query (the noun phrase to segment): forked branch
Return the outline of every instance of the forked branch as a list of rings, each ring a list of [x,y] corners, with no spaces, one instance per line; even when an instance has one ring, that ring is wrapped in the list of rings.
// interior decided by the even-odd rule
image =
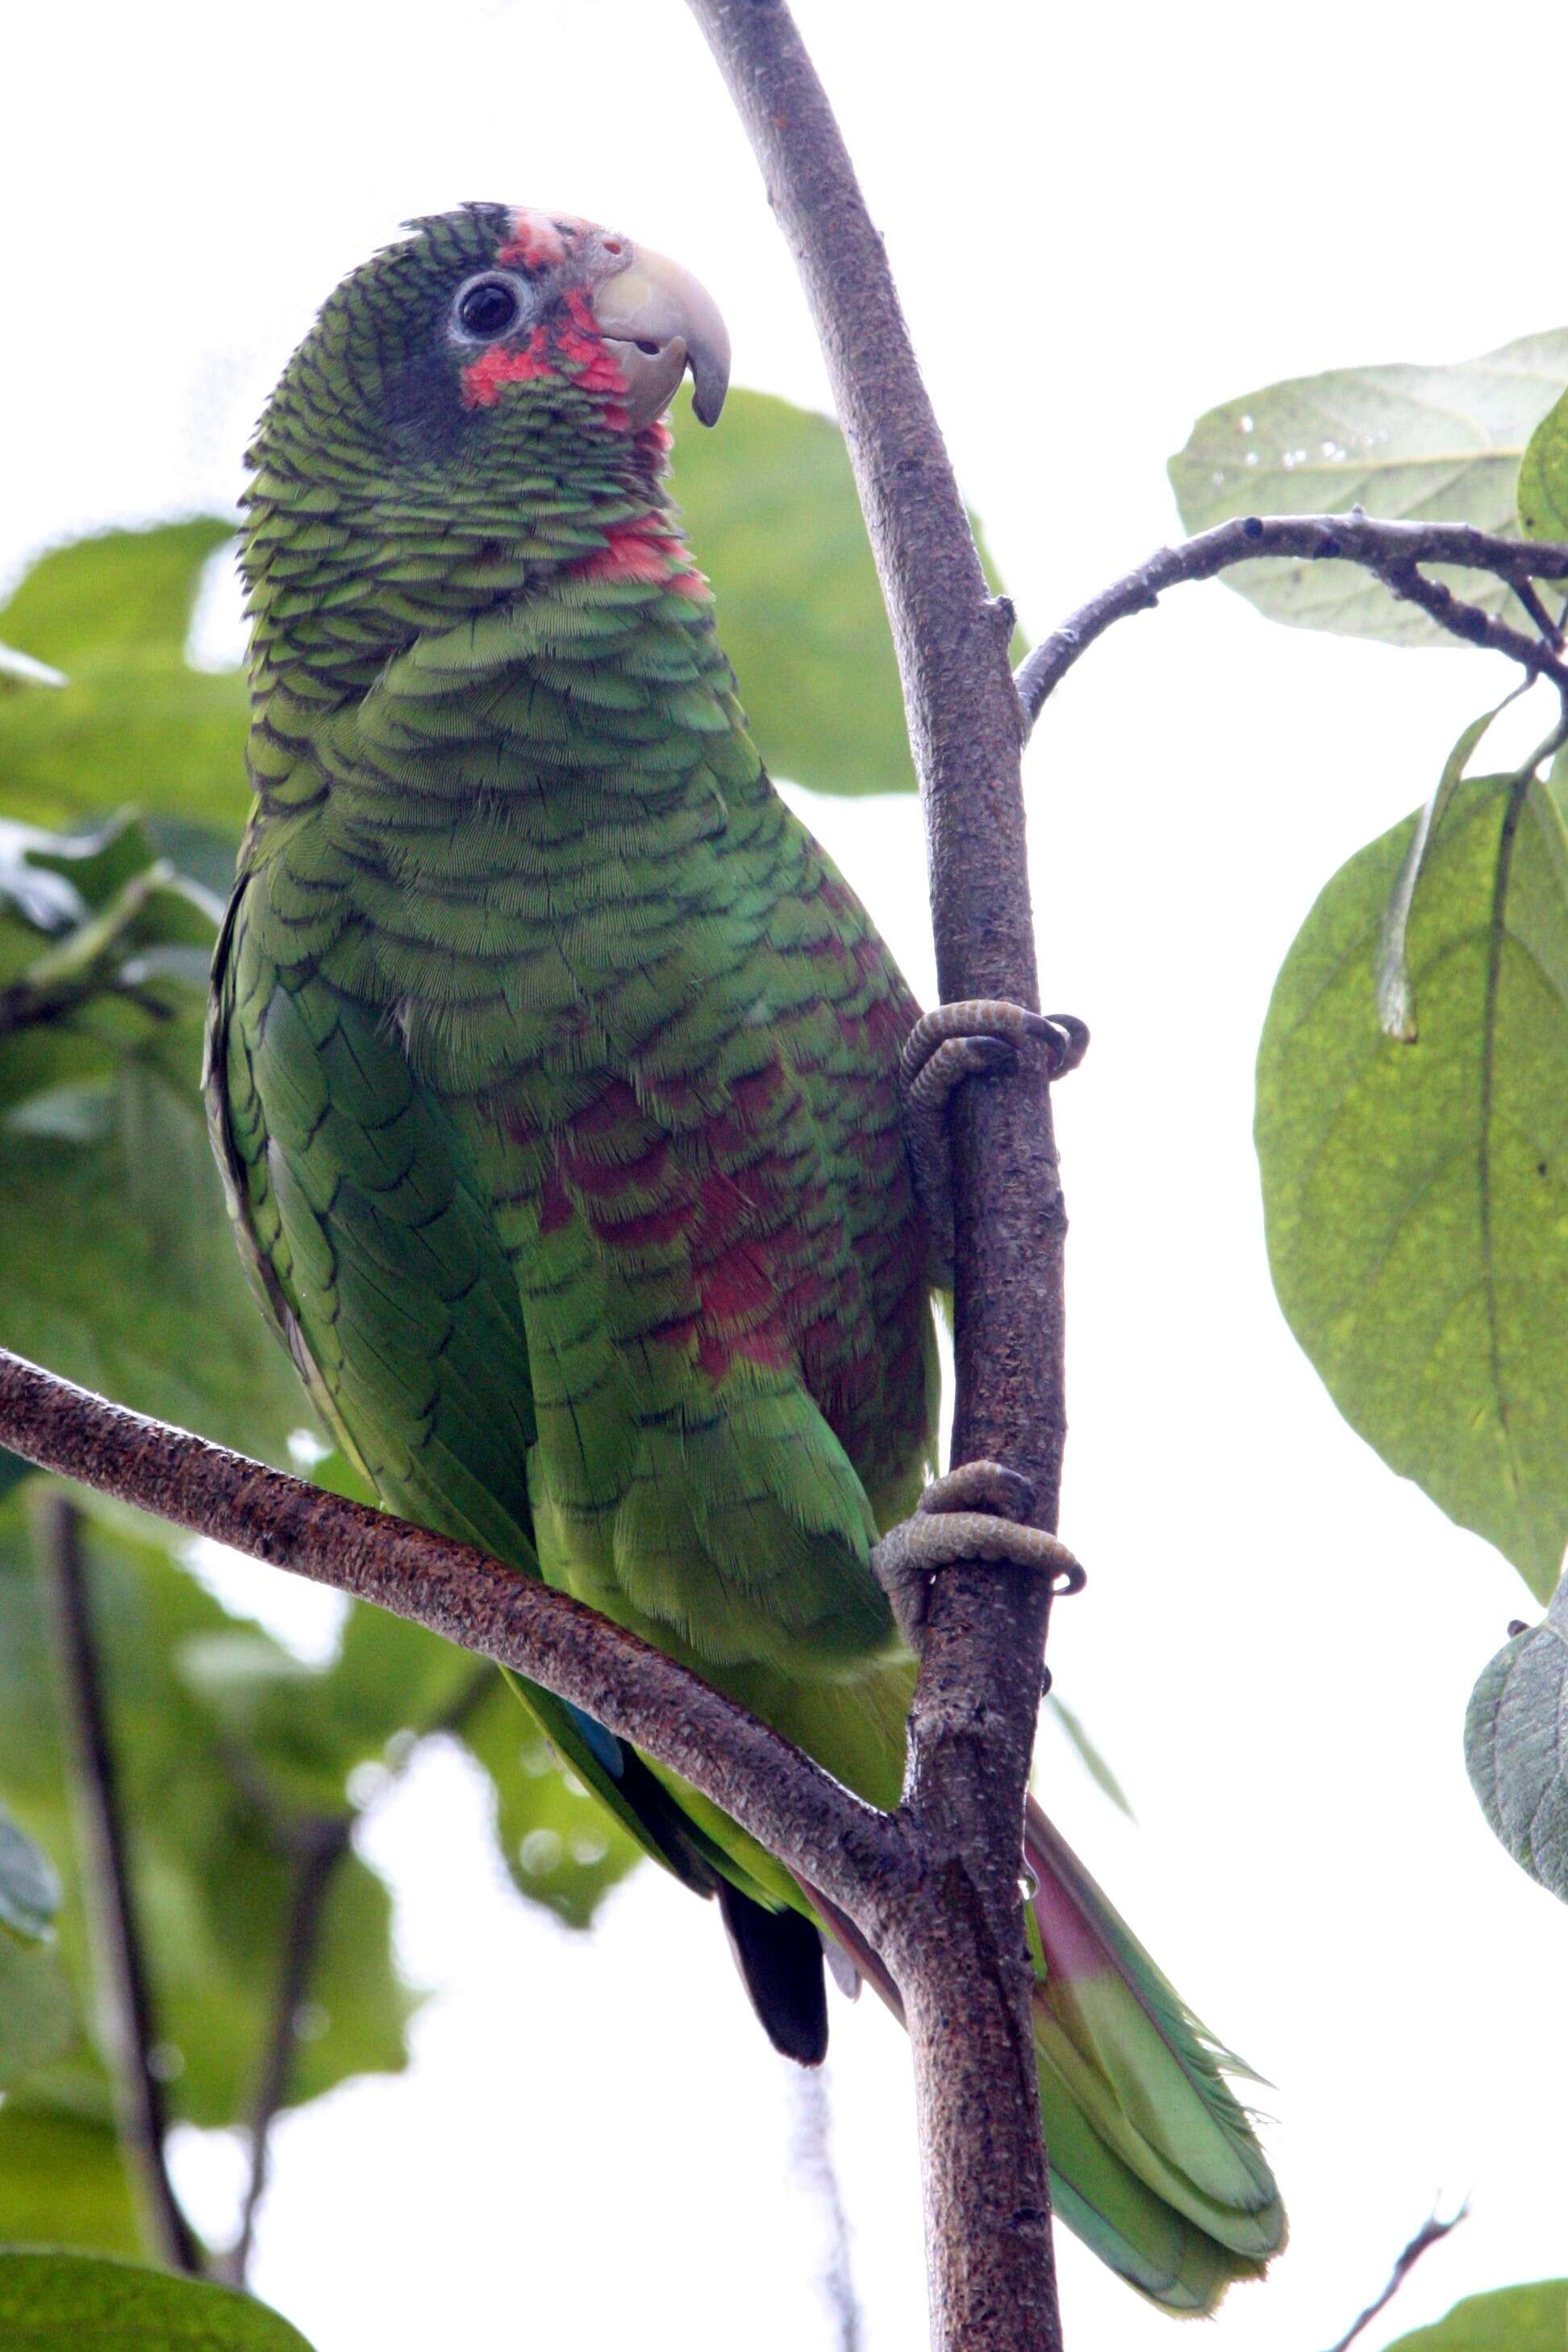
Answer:
[[[1533,677],[1549,677],[1568,707],[1568,663],[1564,663],[1563,627],[1549,615],[1531,584],[1536,580],[1568,581],[1568,545],[1513,541],[1463,524],[1423,524],[1372,518],[1354,509],[1344,514],[1237,518],[1155,554],[1084,604],[1026,656],[1015,677],[1026,730],[1032,728],[1048,697],[1081,656],[1116,622],[1155,607],[1161,595],[1174,585],[1212,578],[1239,563],[1269,559],[1348,562],[1376,575],[1394,598],[1416,604],[1445,631],[1469,645],[1502,653]],[[1427,578],[1426,566],[1466,568],[1508,583],[1534,626],[1533,635],[1456,594],[1446,583]]]

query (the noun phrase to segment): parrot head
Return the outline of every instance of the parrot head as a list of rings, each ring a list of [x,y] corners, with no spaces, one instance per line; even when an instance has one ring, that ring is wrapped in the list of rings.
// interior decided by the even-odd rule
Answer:
[[[521,460],[553,437],[586,436],[612,463],[616,441],[633,446],[660,417],[689,369],[696,415],[707,425],[716,422],[727,390],[730,343],[717,305],[688,271],[624,236],[569,215],[476,203],[411,225],[411,234],[350,273],[327,300],[279,389],[301,400],[322,438],[394,472],[430,462],[464,472],[485,471],[509,453]]]
[[[353,270],[329,297],[266,405],[251,450],[242,563],[252,625],[252,669],[312,674],[311,699],[364,689],[384,660],[420,632],[489,608],[548,576],[664,583],[694,598],[708,594],[683,546],[664,484],[671,439],[661,415],[689,370],[697,416],[715,422],[728,386],[729,341],[714,301],[688,272],[622,235],[568,215],[477,204],[412,224],[409,235]]]

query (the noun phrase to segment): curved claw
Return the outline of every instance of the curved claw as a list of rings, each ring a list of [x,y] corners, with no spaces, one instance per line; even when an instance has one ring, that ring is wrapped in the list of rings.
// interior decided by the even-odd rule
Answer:
[[[977,1561],[996,1561],[1050,1573],[1054,1595],[1076,1593],[1086,1582],[1086,1571],[1068,1549],[1048,1531],[1017,1524],[984,1511],[947,1510],[929,1517],[920,1514],[898,1527],[883,1544],[901,1536],[900,1566],[925,1575],[945,1567]]]
[[[1021,1523],[1034,1505],[1035,1491],[1031,1481],[994,1462],[980,1461],[959,1466],[927,1487],[913,1516],[899,1524],[871,1550],[871,1569],[887,1593],[901,1633],[918,1656],[922,1644],[932,1577],[945,1567],[990,1560],[1047,1574],[1053,1598],[1080,1591],[1087,1574],[1071,1551],[1053,1533]]]
[[[922,1492],[916,1508],[920,1514],[939,1514],[985,1510],[1011,1522],[1026,1523],[1035,1507],[1036,1488],[1032,1479],[994,1460],[981,1458],[963,1464],[932,1480]]]
[[[1090,1039],[1088,1026],[1076,1014],[1041,1014],[1005,1000],[965,1000],[942,1004],[922,1017],[911,1030],[903,1048],[900,1072],[907,1089],[943,1047],[953,1042],[1014,1048],[1029,1040],[1044,1042],[1050,1050],[1053,1079],[1065,1074],[1081,1062]],[[954,1066],[954,1078],[966,1073]]]
[[[904,1078],[905,1102],[910,1110],[941,1118],[950,1095],[966,1076],[985,1075],[1013,1063],[1016,1045],[998,1035],[960,1036],[943,1041]]]
[[[1011,1064],[1020,1045],[1035,1041],[1047,1046],[1052,1081],[1078,1066],[1089,1047],[1088,1025],[1072,1014],[1041,1014],[1004,1000],[967,1000],[942,1004],[916,1023],[904,1044],[900,1063],[904,1135],[914,1184],[927,1234],[930,1279],[940,1287],[952,1281],[953,1224],[947,1107],[952,1092],[966,1078],[996,1073]]]
[[[1052,1072],[1053,1079],[1059,1078],[1079,1066],[1086,1055],[1090,1040],[1089,1027],[1079,1016],[1059,1013],[1045,1016],[1054,1030],[1062,1034],[1061,1054]]]

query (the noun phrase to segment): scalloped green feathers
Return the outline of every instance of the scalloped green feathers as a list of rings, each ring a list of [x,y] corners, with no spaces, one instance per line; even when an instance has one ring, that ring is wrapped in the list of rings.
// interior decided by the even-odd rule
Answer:
[[[584,366],[581,305],[557,346],[543,262],[525,362],[472,404],[443,344],[454,285],[491,262],[511,216],[480,206],[429,225],[341,288],[283,378],[258,436],[247,541],[256,807],[215,969],[208,1087],[215,1142],[251,1281],[328,1423],[389,1506],[568,1590],[703,1673],[879,1805],[898,1801],[911,1671],[868,1563],[875,1535],[912,1506],[931,1461],[938,1402],[927,1256],[901,1137],[897,1060],[917,1008],[861,907],[763,772],[666,488],[664,428],[617,429],[601,361]],[[1046,1824],[1036,1824],[1039,2065],[1057,2195],[1065,2217],[1118,2270],[1171,2309],[1211,2309],[1230,2278],[1253,2274],[1284,2233],[1274,2187],[1212,2046]],[[652,1854],[723,1906],[747,1987],[779,2046],[811,2060],[826,2040],[816,1916],[805,1891],[715,1809],[562,1703],[531,1688],[524,1698],[584,1780]]]

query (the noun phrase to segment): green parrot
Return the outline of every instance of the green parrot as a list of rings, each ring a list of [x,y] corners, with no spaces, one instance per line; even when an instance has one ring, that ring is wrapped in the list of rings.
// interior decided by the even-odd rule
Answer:
[[[938,1406],[931,1299],[943,1276],[940,1213],[900,1068],[919,1010],[856,896],[772,787],[750,738],[668,488],[666,408],[689,368],[698,417],[714,423],[727,386],[728,342],[712,300],[675,265],[579,218],[478,203],[418,223],[337,288],[284,373],[255,437],[245,538],[255,803],[215,962],[206,1080],[214,1139],[247,1269],[323,1420],[390,1508],[563,1588],[698,1671],[881,1808],[898,1803],[929,1545],[900,1566],[893,1531],[926,1496]],[[1191,2015],[1042,1814],[1029,1811],[1039,2086],[1058,2212],[1114,2270],[1172,2312],[1205,2313],[1283,2243],[1280,2198],[1226,2071],[1241,2071]],[[810,2064],[826,2046],[823,1958],[898,1997],[874,1953],[709,1801],[571,1706],[530,1685],[521,1695],[563,1756],[652,1858],[720,1904],[743,1979],[775,2046]]]

